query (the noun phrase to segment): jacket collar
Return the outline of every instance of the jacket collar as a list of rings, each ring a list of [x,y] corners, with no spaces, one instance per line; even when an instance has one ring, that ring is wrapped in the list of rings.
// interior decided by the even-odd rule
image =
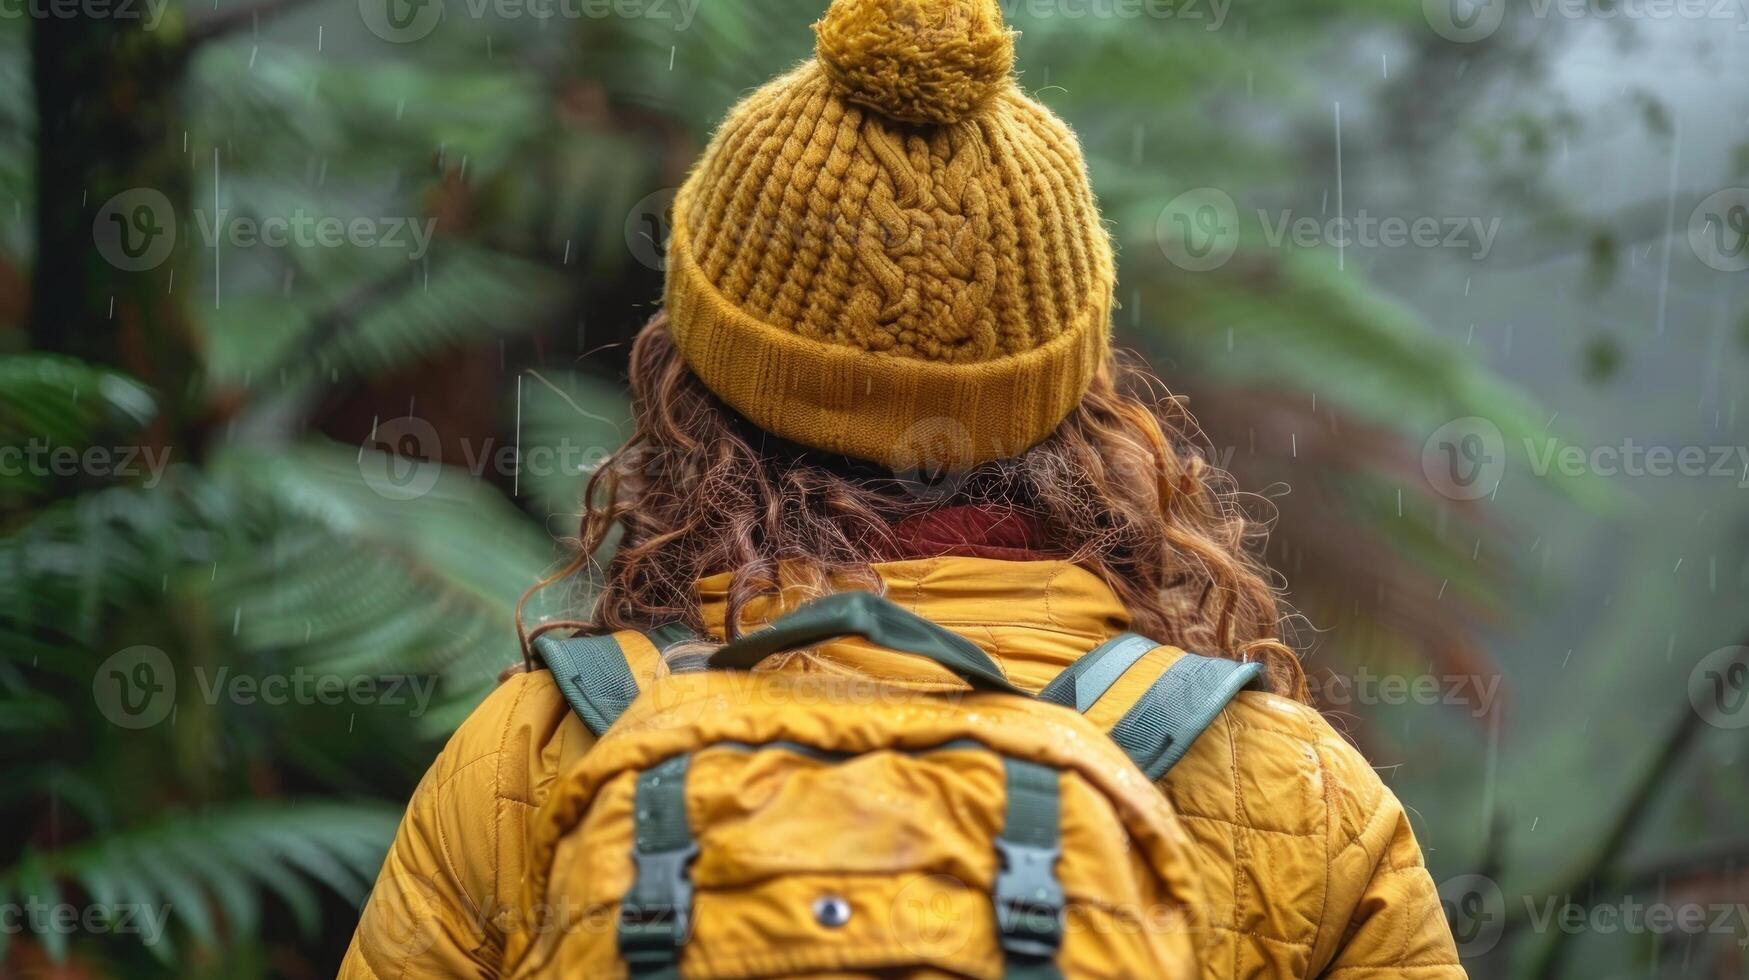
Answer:
[[[871,566],[885,586],[887,598],[912,612],[967,637],[991,654],[1016,683],[1035,690],[1080,654],[1126,628],[1130,617],[1115,594],[1098,576],[1070,562],[1058,560],[1002,560],[958,555],[915,560],[880,562]],[[877,650],[858,639],[829,643],[803,657],[773,657],[773,663],[845,669],[859,673],[929,684],[949,682],[942,670],[915,657]],[[721,637],[730,575],[724,572],[698,581],[701,618],[713,634]],[[756,628],[809,597],[786,593],[779,609],[769,600],[749,604],[743,628]]]

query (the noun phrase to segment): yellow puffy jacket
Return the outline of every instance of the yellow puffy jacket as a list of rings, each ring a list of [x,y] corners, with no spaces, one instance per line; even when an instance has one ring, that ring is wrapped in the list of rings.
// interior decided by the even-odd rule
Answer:
[[[1203,977],[1464,977],[1442,909],[1402,806],[1358,753],[1307,706],[1265,693],[1243,692],[1159,784],[1190,838],[1188,873],[1199,879],[1205,905],[1198,917],[1197,953]],[[512,676],[457,731],[416,790],[338,975],[344,980],[497,977],[513,931],[531,926],[521,900],[536,815],[559,774],[576,763],[595,741],[544,670]],[[1115,596],[1096,576],[1068,562],[947,557],[876,565],[890,600],[978,643],[1019,687],[1036,691],[1079,655],[1126,628],[1128,617]],[[933,685],[948,679],[915,659],[847,640],[784,659],[774,669],[852,673]],[[1088,714],[1094,724],[1111,724],[1181,652],[1161,647],[1143,660],[1154,665],[1113,687]],[[699,583],[704,621],[720,632],[727,575]],[[641,673],[660,670],[657,653],[636,633],[620,639]]]

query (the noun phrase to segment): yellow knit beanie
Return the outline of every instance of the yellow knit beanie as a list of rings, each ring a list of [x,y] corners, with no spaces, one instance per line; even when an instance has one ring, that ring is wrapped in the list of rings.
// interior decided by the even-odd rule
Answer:
[[[816,26],[816,57],[759,89],[732,110],[675,199],[666,286],[669,329],[692,370],[725,402],[761,428],[794,442],[902,468],[955,469],[1018,454],[1045,438],[1079,401],[1106,352],[1114,281],[1112,254],[1072,131],[1014,84],[1012,39],[995,0],[836,0]]]

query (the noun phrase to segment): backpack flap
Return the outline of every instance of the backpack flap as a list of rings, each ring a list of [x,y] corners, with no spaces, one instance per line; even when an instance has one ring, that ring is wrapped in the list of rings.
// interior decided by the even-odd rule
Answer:
[[[518,980],[673,975],[712,980],[933,969],[970,977],[1145,976],[1173,980],[1193,979],[1207,909],[1184,832],[1162,795],[1130,770],[1124,754],[1092,723],[1063,707],[999,692],[871,688],[866,680],[836,675],[721,670],[664,676],[635,701],[608,737],[559,778],[535,819],[522,909],[563,909],[573,927],[530,929],[507,937],[505,975]]]
[[[633,634],[536,642],[568,701],[593,731],[616,730],[562,776],[541,809],[523,899],[526,908],[576,910],[588,927],[509,936],[505,963],[512,978],[619,976],[710,980],[853,973],[919,967],[993,979],[1056,980],[1065,976],[1194,977],[1205,906],[1177,816],[1154,785],[1239,691],[1258,682],[1262,665],[1177,653],[1136,634],[1122,634],[1083,656],[1034,698],[1012,685],[995,662],[972,642],[870,593],[845,593],[817,600],[715,651],[706,672],[657,675]],[[838,675],[753,670],[765,657],[851,635],[944,665],[973,690],[925,691]],[[1134,700],[1106,735],[1080,714],[1117,691]],[[1125,676],[1145,660],[1159,677]]]

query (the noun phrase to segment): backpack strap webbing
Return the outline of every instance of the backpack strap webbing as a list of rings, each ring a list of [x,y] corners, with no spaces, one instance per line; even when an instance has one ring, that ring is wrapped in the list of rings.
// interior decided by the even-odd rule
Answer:
[[[1052,767],[1023,759],[1004,757],[1006,804],[1004,828],[995,842],[999,860],[992,896],[1005,960],[1004,980],[1061,980],[1063,974],[1054,962],[1063,938],[1066,895],[1054,868],[1061,854],[1060,827],[1059,771]]]
[[[594,735],[600,738],[636,698],[639,687],[626,653],[614,635],[562,638],[548,634],[535,638],[534,648],[539,659],[549,668],[560,691],[568,704]],[[682,624],[674,623],[647,631],[643,634],[658,651],[692,635]]]
[[[1110,731],[1110,736],[1151,780],[1158,780],[1180,760],[1194,742],[1239,692],[1258,683],[1264,669],[1263,665],[1186,653],[1169,667]]]
[[[1150,651],[1160,646],[1157,642],[1138,634],[1126,632],[1119,634],[1078,658],[1054,678],[1038,694],[1039,699],[1068,707],[1085,714],[1127,670]]]
[[[634,800],[634,881],[621,902],[617,939],[630,976],[642,980],[678,980],[681,951],[689,936],[693,891],[689,868],[699,851],[685,808],[685,788],[690,756],[682,753],[638,774]]]

